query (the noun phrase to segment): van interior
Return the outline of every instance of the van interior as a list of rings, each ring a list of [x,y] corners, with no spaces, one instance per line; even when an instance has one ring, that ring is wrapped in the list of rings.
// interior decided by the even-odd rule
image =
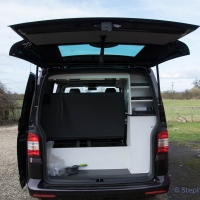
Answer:
[[[64,159],[66,167],[86,163],[87,167],[79,167],[78,173],[71,175],[64,174],[60,176],[53,176],[47,175],[49,180],[55,182],[85,182],[103,182],[125,178],[136,181],[140,179],[148,181],[152,173],[153,163],[152,158],[154,135],[157,119],[157,110],[155,102],[155,92],[152,86],[151,80],[144,74],[127,74],[96,73],[92,74],[61,74],[49,76],[46,80],[41,102],[40,105],[40,124],[45,135],[47,141],[54,141],[54,145],[51,151],[54,155]]]

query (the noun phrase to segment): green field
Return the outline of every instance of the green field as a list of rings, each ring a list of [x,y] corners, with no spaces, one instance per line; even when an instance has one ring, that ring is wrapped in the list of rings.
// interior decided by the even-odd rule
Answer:
[[[179,117],[183,117],[189,122],[200,122],[200,100],[163,100],[164,105],[165,109],[166,117],[168,122],[175,122],[177,121]]]
[[[190,122],[184,123],[174,122],[170,122],[168,123],[169,139],[171,141],[177,141],[181,142],[194,141],[198,141],[200,144],[200,123],[198,122]]]
[[[169,141],[173,141],[185,144],[199,149],[200,147],[200,100],[163,100],[167,121],[168,121]],[[183,117],[187,119],[187,123],[183,123],[177,122],[177,121],[179,117]]]
[[[200,100],[165,100],[164,98],[163,102],[164,106],[200,106]]]

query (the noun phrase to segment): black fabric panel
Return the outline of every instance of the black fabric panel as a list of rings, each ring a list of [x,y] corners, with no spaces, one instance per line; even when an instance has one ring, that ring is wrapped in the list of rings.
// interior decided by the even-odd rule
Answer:
[[[63,116],[61,116],[60,94],[52,94],[50,97],[50,105],[44,105],[42,109],[41,123],[44,130],[46,134],[48,139],[92,139],[119,138],[123,138],[124,136],[125,111],[123,93],[92,93],[82,94],[70,93],[68,94],[62,94],[63,108]]]
[[[43,96],[43,100],[42,103],[43,105],[50,104],[50,95],[47,94]]]

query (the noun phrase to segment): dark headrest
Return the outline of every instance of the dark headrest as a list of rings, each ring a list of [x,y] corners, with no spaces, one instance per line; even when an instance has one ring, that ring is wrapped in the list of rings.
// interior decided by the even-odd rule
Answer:
[[[76,88],[74,89],[70,89],[69,93],[80,93],[80,89]]]
[[[108,88],[104,91],[107,93],[112,93],[116,92],[115,88]]]

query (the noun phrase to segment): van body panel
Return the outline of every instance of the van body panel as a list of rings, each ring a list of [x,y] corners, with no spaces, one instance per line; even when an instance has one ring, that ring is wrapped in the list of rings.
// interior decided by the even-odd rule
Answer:
[[[57,199],[58,198],[65,198],[67,193],[67,198],[81,198],[84,196],[85,198],[89,198],[93,199],[98,198],[100,193],[102,198],[122,198],[131,197],[144,196],[146,191],[155,191],[164,190],[167,192],[169,188],[169,184],[170,180],[168,175],[164,176],[157,177],[157,179],[150,182],[148,182],[144,184],[137,184],[139,183],[134,184],[116,185],[118,186],[113,185],[111,187],[99,184],[99,186],[84,188],[86,189],[79,189],[79,187],[75,188],[71,188],[67,189],[64,185],[60,186],[50,186],[47,184],[43,184],[40,179],[30,179],[29,183],[28,184],[29,192],[32,197],[34,193],[41,194],[56,194]]]
[[[21,114],[19,121],[18,128],[17,147],[17,154],[18,164],[19,176],[20,184],[22,188],[26,185],[27,179],[27,172],[28,174],[27,167],[27,134],[29,121],[31,108],[32,104],[35,87],[35,75],[32,73],[30,73],[27,84],[23,102]]]

